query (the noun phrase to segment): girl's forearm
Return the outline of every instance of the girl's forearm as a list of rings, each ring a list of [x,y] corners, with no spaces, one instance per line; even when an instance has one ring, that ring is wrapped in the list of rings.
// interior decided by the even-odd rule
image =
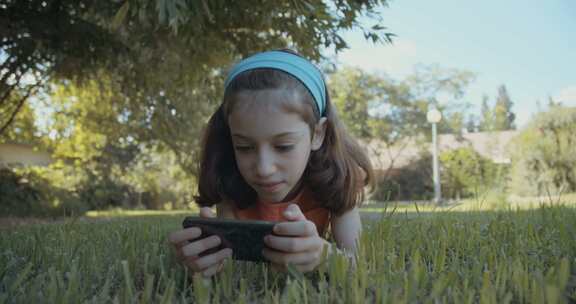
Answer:
[[[329,259],[332,255],[336,255],[346,257],[351,264],[355,266],[356,260],[356,252],[353,248],[352,250],[340,248],[335,245],[337,244],[334,244],[326,240],[324,240],[324,249],[325,251],[324,256],[324,260],[321,262],[324,262]]]

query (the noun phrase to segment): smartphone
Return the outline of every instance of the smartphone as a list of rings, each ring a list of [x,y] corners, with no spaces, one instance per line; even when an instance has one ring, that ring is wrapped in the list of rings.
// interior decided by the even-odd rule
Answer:
[[[217,235],[221,238],[222,242],[220,246],[206,251],[201,256],[213,253],[225,248],[231,248],[233,252],[233,258],[239,260],[258,262],[267,262],[261,252],[265,248],[264,239],[265,235],[273,234],[273,227],[277,222],[253,220],[239,220],[215,218],[186,217],[183,222],[183,228],[196,227],[202,229],[202,235],[198,238],[201,239],[213,235]]]

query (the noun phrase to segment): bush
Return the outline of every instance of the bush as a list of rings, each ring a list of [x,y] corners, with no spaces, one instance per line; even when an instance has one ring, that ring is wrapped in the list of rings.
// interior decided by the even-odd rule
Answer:
[[[514,140],[512,157],[513,165],[511,177],[511,188],[514,193],[520,195],[545,195],[549,193],[568,192],[576,192],[576,151],[575,147],[576,141],[576,107],[553,106],[550,110],[538,114]]]
[[[375,191],[371,195],[370,199],[378,201],[399,200],[424,200],[433,197],[433,189],[431,167],[431,156],[428,154],[423,154],[420,158],[412,162],[408,165],[399,169],[391,169],[387,174],[383,172],[377,176],[377,183]]]
[[[484,157],[470,147],[465,147],[440,153],[442,193],[444,197],[459,199],[476,195],[489,189],[495,188],[501,192],[505,192],[506,178],[508,171],[508,165],[499,165]]]
[[[473,196],[489,189],[502,193],[506,191],[505,187],[509,169],[509,165],[499,165],[484,157],[471,148],[460,148],[441,153],[439,158],[442,193],[442,197],[459,199]],[[432,156],[428,153],[423,153],[419,158],[403,168],[393,169],[387,174],[381,174],[375,190],[370,198],[377,201],[398,200],[427,200],[432,198],[434,193],[432,170]]]
[[[0,171],[0,215],[3,216],[12,215],[19,216],[31,213],[38,208],[38,207],[43,201],[41,193],[30,185],[25,179],[18,175],[10,169],[6,168],[2,168]]]
[[[82,214],[88,209],[74,194],[64,189],[54,187],[38,170],[30,169],[24,169],[16,170],[4,168],[0,170],[0,216],[46,216],[77,215]]]

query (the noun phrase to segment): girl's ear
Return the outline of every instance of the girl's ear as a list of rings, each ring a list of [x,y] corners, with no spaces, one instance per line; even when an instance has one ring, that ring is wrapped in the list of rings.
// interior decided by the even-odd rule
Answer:
[[[316,125],[314,129],[314,133],[312,135],[312,140],[311,149],[314,151],[318,150],[322,146],[325,136],[326,133],[327,119],[326,117],[322,117]]]

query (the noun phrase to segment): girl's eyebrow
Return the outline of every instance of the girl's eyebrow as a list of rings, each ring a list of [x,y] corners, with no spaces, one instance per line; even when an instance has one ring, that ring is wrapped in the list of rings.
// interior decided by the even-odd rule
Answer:
[[[275,139],[284,137],[295,136],[299,136],[303,133],[302,132],[298,132],[294,131],[296,132],[285,132],[277,134],[272,137]],[[234,133],[232,136],[239,139],[247,140],[251,140],[251,138],[242,134]]]

